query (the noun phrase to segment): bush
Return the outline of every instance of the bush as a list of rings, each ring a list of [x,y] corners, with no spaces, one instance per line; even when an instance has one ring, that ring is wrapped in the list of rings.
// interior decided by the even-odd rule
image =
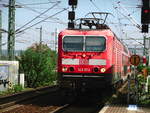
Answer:
[[[141,64],[137,66],[137,70],[140,72],[141,72],[143,71],[141,70],[147,66],[143,66],[143,64]]]
[[[150,104],[150,92],[146,92],[145,88],[146,86],[146,80],[147,80],[146,76],[142,75],[145,73],[142,73],[138,75],[138,83],[139,87],[138,87],[140,95],[139,98],[139,104],[149,106]],[[150,72],[150,67],[146,66],[145,66],[139,65],[141,66],[137,66],[139,67],[137,68],[139,72],[142,72],[143,69],[147,69],[149,74]]]
[[[53,71],[55,69],[56,63],[56,53],[50,49],[47,45],[41,45],[35,44],[35,45],[29,48],[22,54],[20,60],[19,58],[20,64],[20,71],[24,73],[25,73],[25,79],[27,83],[27,87],[36,88],[34,87],[44,86],[50,84],[54,83],[53,82],[56,78],[56,76]]]
[[[0,96],[3,95],[8,95],[16,93],[23,91],[23,89],[22,85],[13,85],[13,87],[12,88],[5,91],[0,91]]]
[[[14,85],[12,89],[14,93],[21,92],[23,89],[22,85]]]

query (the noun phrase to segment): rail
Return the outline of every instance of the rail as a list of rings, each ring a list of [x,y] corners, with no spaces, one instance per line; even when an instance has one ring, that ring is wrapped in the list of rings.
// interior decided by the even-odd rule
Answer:
[[[56,85],[54,86],[50,86],[34,89],[29,91],[25,91],[11,95],[5,96],[1,96],[0,99],[0,109],[3,109],[7,107],[11,106],[15,104],[29,99],[35,97],[39,96],[43,94],[50,93],[48,92],[53,92],[58,90],[58,86]]]

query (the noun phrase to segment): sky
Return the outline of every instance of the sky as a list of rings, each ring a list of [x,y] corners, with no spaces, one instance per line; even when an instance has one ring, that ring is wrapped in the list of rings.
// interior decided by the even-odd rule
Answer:
[[[55,36],[54,34],[57,30],[57,34],[58,33],[62,30],[67,28],[68,16],[68,11],[72,11],[70,6],[68,6],[68,0],[16,0],[16,5],[20,7],[16,7],[15,16],[16,14],[15,24],[16,24],[15,28],[20,30],[23,32],[17,33],[16,34],[16,38],[15,49],[18,50],[24,50],[26,49],[35,43],[38,43],[40,38],[40,32],[39,28],[42,27],[42,42],[46,44],[51,48],[54,49],[55,47]],[[76,9],[75,10],[76,15],[76,19],[84,17],[87,13],[92,12],[108,12],[112,14],[113,15],[108,17],[107,23],[112,30],[118,37],[118,38],[123,40],[128,46],[135,45],[141,46],[138,42],[138,41],[142,43],[142,40],[127,40],[125,39],[133,38],[137,39],[138,38],[142,39],[143,38],[143,34],[142,34],[140,29],[135,26],[141,26],[140,17],[141,19],[141,10],[140,8],[141,4],[141,0],[78,0],[78,4]],[[0,0],[0,8],[2,11],[2,28],[6,30],[8,29],[8,7],[3,7],[7,5],[9,0]],[[7,42],[7,33],[3,33],[3,43]],[[3,50],[7,48],[7,44],[3,46]],[[39,16],[42,12],[47,12],[43,14],[44,15]],[[30,23],[29,22],[34,19],[35,20]],[[63,12],[59,13],[60,11],[64,10]],[[36,24],[35,26],[31,27],[31,26],[35,24]],[[59,14],[55,15],[57,13],[58,13]],[[149,34],[146,35],[149,36]]]

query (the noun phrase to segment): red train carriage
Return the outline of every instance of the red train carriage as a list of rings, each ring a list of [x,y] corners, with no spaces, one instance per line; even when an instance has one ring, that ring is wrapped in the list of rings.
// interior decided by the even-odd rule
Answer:
[[[127,48],[121,43],[110,29],[100,29],[90,30],[78,29],[75,29],[71,30],[65,30],[59,33],[58,40],[58,80],[60,87],[64,87],[79,88],[83,87],[88,88],[96,88],[105,87],[106,85],[110,85],[118,81],[126,78],[126,75],[129,70],[129,61],[128,63],[129,56],[129,52]]]

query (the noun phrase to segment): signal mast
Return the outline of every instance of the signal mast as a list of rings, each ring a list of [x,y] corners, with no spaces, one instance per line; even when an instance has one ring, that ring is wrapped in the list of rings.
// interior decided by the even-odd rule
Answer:
[[[79,1],[75,0],[69,0],[68,3],[71,7],[72,9],[72,11],[69,11],[68,14],[68,21],[69,19],[68,25],[68,29],[74,29],[75,25],[74,21],[75,19],[75,11],[74,11],[77,5],[77,2]]]

